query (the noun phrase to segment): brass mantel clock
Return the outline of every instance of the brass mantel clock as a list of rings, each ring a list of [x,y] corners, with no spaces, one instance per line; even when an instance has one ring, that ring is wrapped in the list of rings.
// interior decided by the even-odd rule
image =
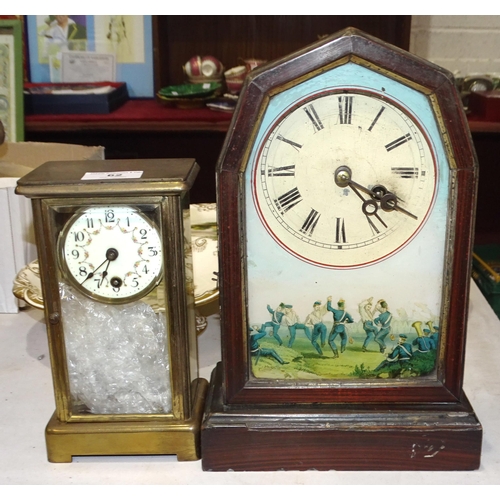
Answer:
[[[202,429],[202,461],[204,470],[354,469],[385,470],[475,469],[479,466],[483,430],[462,390],[462,385],[477,171],[476,159],[467,124],[451,75],[447,71],[351,28],[256,70],[248,76],[218,166],[218,192],[222,347],[223,359],[214,372]]]
[[[173,160],[126,160],[51,162],[44,164],[18,181],[17,192],[32,199],[56,403],[56,411],[45,429],[49,462],[70,462],[75,455],[109,455],[176,454],[179,460],[197,460],[200,456],[200,426],[208,382],[197,377],[197,363],[192,266],[190,249],[189,190],[200,168],[193,159]]]

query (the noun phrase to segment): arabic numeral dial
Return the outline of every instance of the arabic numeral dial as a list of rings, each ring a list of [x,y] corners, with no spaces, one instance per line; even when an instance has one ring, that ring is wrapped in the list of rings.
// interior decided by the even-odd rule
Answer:
[[[90,207],[77,211],[67,224],[60,238],[60,245],[64,271],[71,285],[87,296],[95,300],[113,303],[129,302],[140,298],[151,291],[161,280],[163,265],[163,257],[161,235],[154,222],[136,208],[127,206],[114,205]]]

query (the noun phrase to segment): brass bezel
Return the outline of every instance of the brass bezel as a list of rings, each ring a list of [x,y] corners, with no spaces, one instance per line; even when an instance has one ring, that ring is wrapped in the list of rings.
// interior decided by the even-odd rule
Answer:
[[[157,274],[153,277],[148,285],[135,294],[119,298],[107,297],[88,290],[79,283],[69,269],[64,250],[67,237],[75,222],[81,218],[89,208],[97,208],[114,207],[129,208],[136,211],[137,215],[141,217],[144,221],[156,231],[163,246],[163,240],[162,233],[155,222],[144,214],[144,212],[137,206],[119,203],[104,205],[103,204],[89,205],[76,210],[70,219],[65,224],[63,229],[58,237],[57,246],[59,269],[68,282],[82,294],[91,299],[102,303],[111,304],[126,304],[142,298],[148,294],[161,283],[162,279],[165,260],[166,256],[162,255],[161,266]],[[161,212],[158,217],[161,219]]]

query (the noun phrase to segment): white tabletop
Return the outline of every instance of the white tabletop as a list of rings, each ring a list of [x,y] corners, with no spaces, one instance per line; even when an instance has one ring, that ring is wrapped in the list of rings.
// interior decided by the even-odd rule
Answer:
[[[47,342],[42,312],[33,308],[16,314],[0,314],[0,484],[7,485],[149,485],[178,485],[193,484],[216,485],[243,485],[256,484],[295,485],[454,484],[500,484],[500,373],[496,350],[500,333],[500,322],[474,283],[472,283],[464,385],[464,389],[483,426],[483,450],[480,470],[467,472],[282,472],[203,472],[200,461],[178,462],[175,456],[139,456],[74,457],[72,463],[56,464],[47,462],[44,429],[55,408]],[[216,314],[208,317],[209,327],[199,338],[200,376],[209,380],[212,369],[220,358],[219,322]]]

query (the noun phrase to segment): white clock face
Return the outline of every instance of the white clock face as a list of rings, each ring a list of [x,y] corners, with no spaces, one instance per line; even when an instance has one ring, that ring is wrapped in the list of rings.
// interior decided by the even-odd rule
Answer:
[[[267,230],[280,245],[292,254],[315,265],[336,268],[348,268],[368,265],[385,258],[402,248],[416,235],[425,222],[433,205],[437,184],[435,160],[427,136],[412,116],[394,103],[376,94],[350,90],[336,93],[323,92],[300,102],[287,111],[273,123],[263,141],[253,169],[253,196],[257,211]]]
[[[136,209],[130,206],[98,206],[81,210],[67,223],[60,240],[60,254],[62,258],[64,272],[72,283],[83,293],[92,298],[106,302],[123,303],[142,297],[156,286],[161,278],[163,256],[160,233],[154,224]]]

